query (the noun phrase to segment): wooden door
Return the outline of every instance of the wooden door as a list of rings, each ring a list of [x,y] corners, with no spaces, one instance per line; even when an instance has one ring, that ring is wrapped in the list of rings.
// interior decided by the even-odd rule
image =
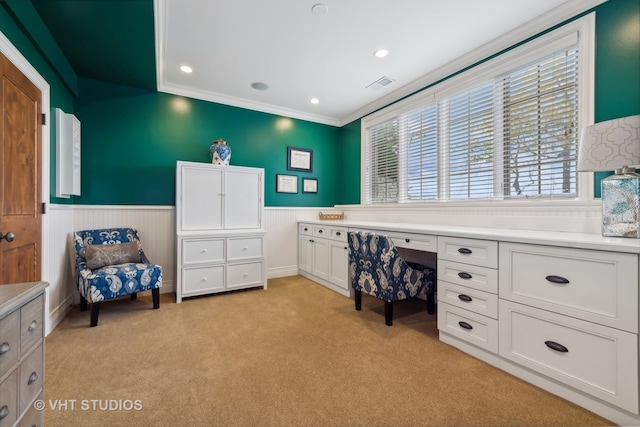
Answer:
[[[42,129],[41,94],[37,87],[31,82],[6,58],[0,54],[1,90],[1,104],[2,120],[0,124],[0,231],[4,237],[0,242],[0,284],[27,282],[40,280],[41,272],[41,138]]]

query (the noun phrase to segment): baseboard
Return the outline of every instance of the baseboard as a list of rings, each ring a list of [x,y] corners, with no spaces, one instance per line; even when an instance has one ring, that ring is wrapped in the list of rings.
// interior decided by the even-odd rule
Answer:
[[[73,303],[73,295],[69,295],[64,299],[62,303],[57,306],[54,310],[49,313],[48,321],[46,325],[45,336],[49,335],[62,321],[71,310]]]
[[[292,265],[290,266],[286,266],[271,268],[267,269],[267,279],[283,277],[293,276],[298,274],[298,265]]]

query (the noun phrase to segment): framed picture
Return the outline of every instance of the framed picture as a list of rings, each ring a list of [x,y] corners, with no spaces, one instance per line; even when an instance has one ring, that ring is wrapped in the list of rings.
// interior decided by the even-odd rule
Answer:
[[[292,175],[276,174],[276,192],[281,193],[298,193],[298,176]]]
[[[302,181],[302,193],[317,193],[318,191],[318,183],[317,179],[313,178],[303,178]]]
[[[287,169],[290,170],[310,172],[312,171],[312,155],[313,153],[311,149],[307,149],[294,147],[287,147]]]

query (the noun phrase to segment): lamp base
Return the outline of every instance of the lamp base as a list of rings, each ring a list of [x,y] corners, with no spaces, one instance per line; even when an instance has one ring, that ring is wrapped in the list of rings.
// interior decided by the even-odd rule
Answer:
[[[624,170],[624,172],[609,176],[601,181],[602,211],[602,236],[619,237],[640,238],[640,175],[634,172]]]

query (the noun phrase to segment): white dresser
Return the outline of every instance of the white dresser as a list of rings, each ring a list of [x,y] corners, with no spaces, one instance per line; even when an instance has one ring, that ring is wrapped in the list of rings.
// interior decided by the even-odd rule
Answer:
[[[0,285],[0,427],[19,425],[20,426],[42,426],[44,422],[43,411],[35,409],[34,402],[43,398],[44,378],[44,292],[49,283],[43,282],[34,282],[9,285]]]
[[[438,326],[440,340],[454,346],[467,353],[622,425],[640,425],[640,334],[640,239],[609,238],[594,234],[549,232],[361,221],[307,221],[299,223],[300,273],[324,284],[320,268],[312,275],[314,264],[306,241],[316,239],[313,231],[317,227],[327,230],[336,229],[351,231],[372,230],[391,236],[396,246],[414,249],[437,256],[437,274]]]
[[[176,223],[177,245],[177,276],[176,299],[178,304],[185,297],[253,287],[267,287],[265,255],[266,233],[263,228],[264,212],[264,170],[259,168],[215,165],[210,164],[178,161],[176,171]]]

